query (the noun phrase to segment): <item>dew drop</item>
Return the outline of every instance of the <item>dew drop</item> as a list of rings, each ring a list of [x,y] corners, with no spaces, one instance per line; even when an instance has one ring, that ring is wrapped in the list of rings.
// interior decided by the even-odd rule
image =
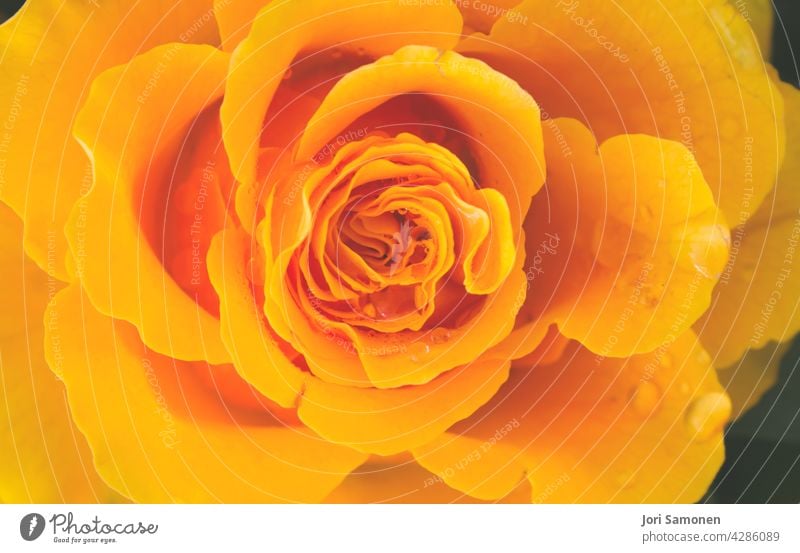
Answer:
[[[430,351],[430,347],[427,343],[419,341],[411,344],[410,348],[410,360],[413,362],[420,362]]]
[[[451,331],[445,328],[437,328],[432,330],[430,334],[431,340],[433,343],[438,344],[446,343],[450,339],[451,335]]]
[[[689,431],[697,440],[704,440],[708,439],[721,429],[728,420],[731,413],[731,402],[726,394],[718,392],[712,392],[699,397],[691,403],[686,413],[685,420]]]
[[[638,384],[633,392],[632,403],[633,408],[641,415],[650,415],[657,407],[661,396],[661,392],[658,386],[651,381],[645,380]]]

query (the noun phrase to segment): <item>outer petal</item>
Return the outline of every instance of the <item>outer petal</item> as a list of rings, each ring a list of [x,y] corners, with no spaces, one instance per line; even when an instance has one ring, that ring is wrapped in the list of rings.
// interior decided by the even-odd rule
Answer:
[[[696,323],[695,328],[719,368],[733,365],[749,349],[760,349],[770,341],[782,342],[791,339],[800,329],[800,184],[800,156],[791,155],[786,158],[772,193],[748,222],[731,230],[731,251],[727,266],[714,290],[710,310]],[[786,103],[788,143],[795,150],[800,144],[800,90],[781,82],[780,88]],[[753,160],[746,153],[743,160],[751,173],[760,171]]]
[[[414,452],[422,465],[443,477],[448,484],[468,493],[482,492],[482,497],[502,496],[515,474],[518,479],[525,474],[531,483],[535,502],[694,502],[702,496],[724,459],[722,429],[730,414],[730,401],[719,384],[708,357],[690,331],[673,342],[668,349],[623,360],[599,358],[573,342],[557,362],[547,365],[515,368],[508,382],[486,406],[450,430],[447,437]],[[472,462],[457,464],[470,448],[478,450]],[[462,443],[463,436],[469,439],[469,447]],[[447,471],[455,465],[459,470]]]
[[[642,133],[681,142],[693,152],[717,201],[728,220],[735,224],[748,218],[769,192],[783,156],[784,133],[782,101],[768,74],[752,30],[734,6],[726,0],[685,0],[657,3],[626,0],[527,0],[515,8],[527,21],[498,20],[489,38],[475,34],[461,45],[458,51],[483,58],[524,86],[551,117],[569,116],[586,122],[600,141],[619,134]],[[754,173],[744,172],[742,162],[747,140],[751,140]]]
[[[375,3],[366,3],[361,0],[287,0],[271,4],[261,10],[253,23],[250,35],[235,48],[221,112],[224,129],[224,141],[230,157],[233,172],[241,183],[250,183],[255,179],[259,141],[264,118],[280,82],[293,59],[300,54],[327,49],[341,48],[375,57],[389,53],[406,44],[426,44],[447,49],[455,45],[461,31],[462,19],[456,7],[449,3],[431,4],[422,10],[418,5],[405,4],[403,0],[391,0]],[[391,22],[391,32],[380,32],[389,18]]]
[[[530,326],[545,327],[555,320],[563,334],[579,341],[597,354],[621,357],[653,350],[688,328],[707,308],[712,288],[724,266],[728,252],[728,230],[697,165],[687,149],[675,142],[639,135],[626,135],[610,138],[598,147],[589,131],[575,120],[556,119],[545,122],[548,173],[546,189],[535,200],[525,224],[528,255],[526,262],[530,290],[520,314],[516,333],[537,335]]]
[[[163,263],[146,239],[141,222],[155,210],[146,203],[146,194],[165,186],[170,172],[169,160],[187,129],[204,109],[220,98],[229,56],[210,46],[173,44],[156,48],[125,65],[108,70],[95,81],[91,93],[76,122],[75,135],[92,158],[95,184],[73,209],[66,232],[75,260],[76,270],[93,304],[103,313],[135,323],[148,346],[161,353],[185,360],[208,360],[213,363],[227,362],[228,356],[220,339],[218,320],[198,305],[166,272]]]
[[[98,470],[113,487],[138,502],[185,502],[318,501],[324,497],[353,469],[362,463],[367,456],[323,441],[261,398],[261,409],[239,410],[208,377],[224,368],[176,361],[156,354],[143,346],[131,325],[102,316],[92,308],[74,284],[53,298],[46,316],[72,321],[68,327],[61,328],[63,374],[75,421],[92,445]],[[50,347],[47,360],[54,365],[57,353]],[[54,335],[48,332],[48,345]]]
[[[0,204],[0,265],[4,270],[3,285],[0,291],[0,303],[3,307],[0,316],[0,402],[0,449],[3,453],[3,461],[0,465],[0,501],[7,503],[29,502],[40,503],[115,501],[118,497],[99,477],[93,465],[90,451],[84,438],[73,425],[62,384],[47,367],[43,352],[45,324],[55,329],[66,322],[43,317],[47,301],[61,286],[58,281],[42,272],[32,261],[26,258],[22,248],[22,224],[8,207]],[[57,331],[51,334],[53,348],[61,348],[61,342]],[[62,369],[60,360],[55,370]]]
[[[0,109],[5,127],[0,143],[0,199],[10,205],[25,221],[25,248],[38,265],[64,280],[69,276],[64,263],[68,253],[62,229],[73,204],[91,185],[89,161],[71,135],[73,122],[95,76],[108,67],[125,62],[138,53],[169,41],[217,43],[218,39],[215,22],[202,16],[211,9],[211,0],[163,0],[128,2],[112,0],[99,3],[68,0],[29,0],[17,14],[0,28],[0,59],[4,74],[0,82]]]

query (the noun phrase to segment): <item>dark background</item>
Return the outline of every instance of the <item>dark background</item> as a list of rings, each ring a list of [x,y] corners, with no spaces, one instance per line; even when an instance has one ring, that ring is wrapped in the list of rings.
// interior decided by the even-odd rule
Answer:
[[[797,339],[781,365],[781,377],[775,387],[766,394],[758,404],[728,428],[726,434],[726,461],[703,501],[710,503],[800,503],[800,369],[800,339]],[[779,70],[782,80],[800,86],[797,55],[800,50],[800,0],[773,0],[777,15],[774,29],[772,62]],[[23,4],[23,0],[0,0],[0,21],[11,15]],[[787,151],[787,155],[800,155],[798,151]]]

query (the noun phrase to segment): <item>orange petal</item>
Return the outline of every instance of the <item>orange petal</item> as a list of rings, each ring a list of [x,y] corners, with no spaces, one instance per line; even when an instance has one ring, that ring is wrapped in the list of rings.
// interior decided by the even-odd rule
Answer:
[[[383,455],[389,455],[413,448],[430,441],[455,422],[468,416],[491,398],[508,375],[509,361],[478,360],[473,363],[448,372],[424,385],[384,390],[349,387],[328,383],[315,379],[309,380],[304,394],[299,403],[298,414],[301,420],[323,437],[335,443],[340,443],[361,451]]]
[[[145,347],[130,324],[97,314],[77,286],[72,285],[54,297],[45,316],[71,321],[71,325],[60,328],[63,360],[61,364],[74,419],[92,446],[98,471],[113,488],[139,502],[235,502],[318,501],[330,493],[352,469],[363,463],[367,456],[320,439],[304,427],[285,422],[266,403],[261,411],[241,414],[203,381],[202,375],[216,369],[201,363],[188,363],[161,356]],[[55,366],[56,352],[50,347],[47,360]],[[54,336],[51,330],[45,338],[50,345]]]
[[[800,156],[791,155],[786,158],[772,193],[748,222],[731,230],[731,254],[720,281],[715,287],[711,307],[697,323],[694,327],[719,368],[733,365],[749,349],[761,349],[770,341],[782,342],[790,340],[800,329],[800,317],[797,310],[800,305],[800,185]],[[788,143],[795,150],[800,144],[800,90],[781,82],[780,87],[786,103]],[[758,168],[745,154],[744,161],[751,171],[759,172]]]
[[[448,484],[464,492],[479,493],[483,497],[500,497],[524,470],[532,486],[533,502],[571,503],[576,502],[624,502],[685,503],[697,501],[706,491],[723,460],[723,427],[730,414],[730,401],[718,382],[710,360],[690,331],[680,336],[663,351],[624,359],[600,358],[573,342],[556,363],[514,369],[510,378],[493,399],[471,417],[459,423],[435,444],[414,452],[424,466],[433,467]],[[461,461],[467,450],[472,453],[472,462]],[[469,440],[467,445],[460,442],[463,436]],[[441,467],[459,467],[450,471]]]
[[[255,179],[259,140],[265,115],[286,70],[297,55],[327,49],[340,48],[374,57],[389,53],[406,44],[426,44],[440,48],[451,48],[458,40],[462,23],[459,11],[450,2],[431,4],[423,9],[400,0],[390,0],[378,3],[365,3],[361,0],[288,0],[266,6],[257,14],[248,36],[234,50],[221,113],[226,148],[230,157],[232,170],[240,182],[249,183]],[[392,23],[392,34],[374,32],[386,23],[388,17]]]
[[[122,499],[106,486],[95,470],[88,444],[73,424],[62,385],[46,364],[43,350],[45,323],[51,330],[49,345],[57,349],[63,346],[60,328],[72,321],[44,318],[44,311],[49,298],[61,288],[60,283],[40,270],[22,251],[22,224],[9,208],[0,203],[0,262],[5,272],[0,298],[3,309],[0,319],[0,410],[0,445],[4,459],[0,467],[0,501],[7,503],[72,503],[117,501]],[[64,359],[56,355],[56,371],[60,372]]]
[[[75,135],[93,159],[94,186],[75,206],[65,230],[75,259],[76,271],[93,303],[102,313],[132,322],[137,327],[148,346],[159,352],[184,360],[206,359],[214,363],[226,362],[229,358],[219,336],[219,323],[215,317],[200,307],[165,271],[161,261],[147,241],[141,225],[150,207],[142,204],[145,193],[164,185],[164,175],[169,175],[169,159],[190,125],[201,112],[220,97],[229,56],[213,47],[181,44],[173,44],[156,48],[125,65],[108,70],[95,80],[90,95],[76,120]]]
[[[621,357],[654,350],[666,340],[684,332],[708,307],[710,294],[726,262],[728,251],[728,229],[691,154],[679,143],[641,135],[624,135],[611,138],[597,147],[590,132],[575,120],[557,119],[545,124],[548,179],[545,191],[536,198],[525,226],[528,247],[527,272],[531,289],[521,313],[523,326],[547,326],[555,319],[561,332],[599,354]]]
[[[477,183],[480,187],[497,189],[505,198],[510,210],[511,228],[516,230],[527,212],[532,197],[543,184],[544,165],[539,108],[534,100],[513,81],[477,60],[466,58],[456,53],[423,46],[408,46],[348,74],[335,84],[311,119],[299,144],[296,159],[301,160],[311,159],[329,140],[358,118],[396,96],[411,93],[429,94],[457,115],[469,139],[481,173]]]
[[[519,82],[551,117],[573,117],[586,123],[601,142],[615,135],[641,133],[682,142],[695,156],[722,212],[732,222],[748,218],[770,190],[783,155],[784,143],[783,110],[781,98],[769,77],[753,32],[732,2],[725,0],[683,0],[654,4],[637,0],[526,0],[515,8],[528,22],[499,20],[488,37],[474,34],[458,47],[459,52],[483,59]],[[748,139],[752,139],[752,159],[756,172],[744,172],[742,159]]]
[[[70,133],[79,108],[89,93],[89,85],[96,75],[114,65],[126,62],[135,55],[169,41],[215,44],[219,41],[215,23],[202,17],[211,7],[211,0],[179,0],[104,4],[58,0],[28,0],[16,15],[0,27],[0,61],[4,69],[0,82],[0,112],[10,115],[5,122],[9,137],[2,143],[3,159],[0,165],[0,199],[10,205],[25,221],[25,249],[39,266],[63,280],[70,278],[64,263],[69,254],[62,230],[72,206],[91,186],[90,161]]]

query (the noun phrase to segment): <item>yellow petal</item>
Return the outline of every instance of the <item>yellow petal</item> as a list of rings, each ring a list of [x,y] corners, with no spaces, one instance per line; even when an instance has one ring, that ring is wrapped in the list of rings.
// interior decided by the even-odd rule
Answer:
[[[159,352],[181,359],[222,363],[230,359],[219,337],[219,323],[215,316],[198,306],[195,297],[185,292],[168,274],[141,226],[151,212],[159,213],[163,206],[148,206],[147,195],[169,186],[170,160],[181,143],[190,124],[221,95],[229,56],[210,46],[173,44],[159,47],[137,57],[127,64],[107,70],[95,80],[90,95],[76,120],[75,135],[93,159],[94,185],[76,205],[67,224],[66,233],[75,261],[76,271],[94,306],[103,313],[134,323],[148,346]]]
[[[90,450],[84,438],[73,424],[63,386],[47,366],[44,355],[44,337],[45,323],[51,328],[50,345],[57,349],[63,345],[60,328],[73,322],[66,319],[43,318],[48,300],[63,286],[55,278],[44,273],[24,254],[22,244],[22,223],[7,206],[0,204],[0,264],[5,272],[0,298],[3,309],[0,319],[0,410],[0,448],[3,452],[3,461],[0,465],[0,501],[7,503],[111,502],[121,500],[99,477],[94,467]],[[56,370],[60,370],[64,359],[57,357]]]
[[[719,282],[714,289],[710,308],[695,325],[696,331],[718,367],[733,365],[748,349],[761,349],[770,341],[782,342],[790,340],[800,329],[800,317],[797,310],[800,305],[800,185],[800,156],[788,155],[784,163],[773,191],[747,223],[732,229],[730,257]],[[800,143],[800,90],[781,82],[780,88],[786,103],[787,125],[787,143],[796,150]],[[743,159],[748,171],[758,173],[759,169],[746,154]]]
[[[508,375],[509,361],[480,360],[450,371],[424,385],[385,390],[348,387],[311,379],[299,404],[298,415],[302,421],[326,439],[363,451],[383,455],[390,455],[419,446],[434,439],[453,423],[468,416],[491,398]]]
[[[256,403],[256,408],[240,409],[210,378],[223,367],[177,361],[155,353],[144,346],[130,324],[103,316],[94,310],[76,285],[71,285],[53,298],[45,316],[71,322],[60,329],[63,377],[74,419],[92,446],[98,471],[112,487],[138,502],[312,502],[321,500],[367,457],[363,454],[326,442],[250,391],[237,391]],[[51,347],[47,350],[48,361],[55,367],[57,352]],[[53,332],[48,330],[45,343],[52,344]]]
[[[287,348],[281,349],[278,340],[266,323],[263,313],[255,299],[246,270],[253,253],[248,250],[248,236],[244,233],[230,229],[217,234],[209,251],[208,262],[209,273],[213,284],[220,298],[220,316],[222,339],[229,351],[239,374],[266,396],[284,407],[293,406],[301,393],[307,376],[288,357]]]
[[[0,27],[0,62],[4,70],[0,83],[0,113],[4,113],[5,139],[0,139],[0,199],[10,205],[25,221],[25,249],[39,266],[63,280],[69,279],[65,263],[69,251],[62,230],[73,204],[91,185],[91,163],[71,134],[74,120],[95,76],[111,66],[126,62],[135,55],[170,41],[216,44],[219,40],[214,22],[202,16],[211,9],[211,0],[160,0],[145,2],[89,2],[65,0],[29,0],[16,15]]]
[[[489,36],[471,35],[457,50],[467,55],[478,56],[520,83],[551,117],[573,117],[587,124],[600,142],[615,135],[641,133],[681,142],[694,154],[722,212],[733,224],[738,224],[741,211],[745,221],[771,190],[784,150],[783,108],[780,95],[772,84],[753,33],[747,22],[729,0],[682,0],[655,4],[636,0],[528,0],[515,7],[528,21],[498,20]],[[754,174],[742,170],[746,141],[751,139]]]
[[[717,380],[710,359],[689,331],[658,352],[624,359],[599,358],[573,341],[556,363],[515,368],[508,381],[486,406],[448,431],[432,448],[415,451],[424,467],[435,460],[436,469],[449,485],[467,493],[479,493],[483,497],[501,497],[515,479],[525,473],[531,484],[533,502],[572,503],[576,502],[679,503],[693,502],[702,497],[723,461],[723,427],[730,415],[730,401]],[[465,451],[472,452],[472,462],[464,461]],[[460,467],[451,472],[441,467]],[[465,436],[469,445],[458,443]]]
[[[259,140],[264,118],[285,72],[297,55],[326,49],[340,48],[373,57],[389,53],[406,44],[426,44],[440,48],[452,48],[460,35],[462,20],[459,11],[450,3],[433,3],[423,9],[400,0],[389,0],[377,3],[365,3],[361,0],[288,0],[265,6],[253,21],[249,35],[234,50],[221,113],[223,123],[225,145],[231,160],[231,167],[239,182],[250,183],[255,180]],[[375,33],[389,18],[393,33]]]
[[[512,229],[517,229],[528,210],[531,198],[540,188],[544,179],[544,162],[539,109],[535,101],[513,81],[477,60],[466,58],[453,52],[418,46],[409,46],[349,73],[334,86],[310,121],[298,147],[296,158],[301,161],[312,158],[326,143],[359,117],[398,95],[412,93],[427,93],[455,113],[464,127],[460,130],[471,138],[470,145],[479,165],[480,174],[477,184],[482,188],[495,188],[504,196],[509,208]]]
[[[575,339],[598,354],[622,357],[654,350],[665,341],[684,332],[707,308],[712,288],[724,266],[728,252],[727,227],[690,152],[679,143],[641,135],[623,135],[611,138],[597,147],[589,130],[573,119],[555,119],[545,123],[548,180],[544,193],[537,195],[526,222],[527,266],[530,291],[518,319],[517,332],[536,334],[555,320],[564,336]]]

